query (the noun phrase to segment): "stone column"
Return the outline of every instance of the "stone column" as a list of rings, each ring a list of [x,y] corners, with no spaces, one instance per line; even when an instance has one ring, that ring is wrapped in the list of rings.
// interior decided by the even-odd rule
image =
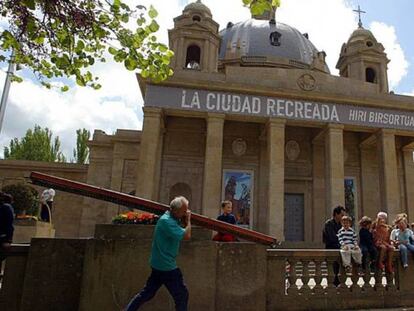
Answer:
[[[327,209],[325,206],[325,160],[324,143],[322,139],[317,139],[312,142],[312,170],[313,182],[312,187],[313,191],[312,196],[312,227],[312,241],[317,242],[322,242],[321,228],[323,228],[324,224],[327,219],[331,218],[332,213],[327,214]]]
[[[362,196],[362,215],[368,215],[373,218],[378,213],[380,209],[379,186],[379,180],[377,163],[378,163],[376,151],[376,146],[374,141],[374,144],[366,146],[360,145],[361,176],[361,190],[360,192]]]
[[[207,134],[205,151],[204,174],[203,189],[202,208],[203,214],[209,217],[216,218],[220,210],[219,209],[221,199],[222,185],[222,156],[223,140],[224,114],[215,114],[209,113],[207,120]]]
[[[380,192],[381,202],[381,210],[388,212],[389,221],[393,220],[397,214],[401,212],[400,207],[400,197],[397,164],[395,140],[395,130],[389,129],[381,129],[378,133],[378,143],[377,143],[379,159]]]
[[[285,159],[284,153],[285,145],[285,126],[286,120],[276,119],[270,119],[267,125],[267,141],[268,169],[269,169],[268,178],[268,233],[273,236],[282,241],[284,240],[284,181]]]
[[[414,160],[413,158],[414,148],[403,148],[404,168],[404,178],[406,198],[406,208],[409,219],[412,221],[414,220]]]
[[[163,134],[162,129],[163,125],[162,112],[161,108],[149,107],[143,107],[144,115],[143,128],[141,137],[139,162],[138,163],[136,195],[151,200],[157,200],[158,192],[158,186],[160,175],[159,169],[161,158],[162,136]]]
[[[326,204],[327,214],[332,216],[332,210],[335,206],[340,205],[344,206],[345,201],[344,194],[344,166],[343,143],[343,125],[333,124],[329,124],[325,133],[325,182]]]

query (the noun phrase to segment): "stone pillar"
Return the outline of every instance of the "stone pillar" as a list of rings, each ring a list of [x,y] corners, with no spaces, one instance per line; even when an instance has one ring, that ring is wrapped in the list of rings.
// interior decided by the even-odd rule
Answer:
[[[325,206],[325,162],[324,141],[314,140],[312,143],[312,174],[313,178],[312,191],[312,236],[312,242],[322,242],[322,236],[321,231],[324,225],[325,221],[331,217],[332,213],[327,214],[327,209]]]
[[[414,218],[414,160],[413,158],[414,148],[403,148],[404,168],[404,179],[406,198],[406,208],[409,219],[413,222]]]
[[[285,147],[285,126],[286,120],[276,119],[270,119],[267,125],[267,144],[268,166],[269,170],[268,177],[268,231],[269,235],[273,236],[282,241],[284,240],[284,181],[285,159],[284,153]]]
[[[395,141],[395,130],[389,129],[381,129],[378,133],[378,143],[377,143],[379,159],[380,192],[381,202],[381,210],[388,212],[389,221],[393,220],[397,214],[401,212],[400,207],[400,197],[397,164]]]
[[[332,216],[332,210],[335,206],[340,205],[344,206],[345,201],[344,194],[344,166],[343,143],[343,125],[333,124],[329,124],[325,133],[325,182],[326,204],[327,214]]]
[[[362,215],[368,215],[374,218],[380,209],[380,200],[379,195],[380,191],[379,184],[378,168],[377,164],[378,162],[377,158],[375,142],[374,141],[374,145],[366,146],[360,145],[361,176],[361,190],[360,192],[362,196]]]
[[[220,210],[219,209],[221,199],[222,185],[222,156],[223,140],[224,114],[215,114],[209,113],[207,120],[207,134],[205,152],[204,174],[203,189],[202,208],[203,214],[209,217],[216,218]]]
[[[163,125],[162,112],[161,108],[147,107],[143,107],[144,115],[143,127],[140,146],[140,155],[138,165],[136,195],[151,200],[157,200],[158,194],[158,185],[160,177],[159,167],[161,159],[162,137],[163,133],[162,129]]]

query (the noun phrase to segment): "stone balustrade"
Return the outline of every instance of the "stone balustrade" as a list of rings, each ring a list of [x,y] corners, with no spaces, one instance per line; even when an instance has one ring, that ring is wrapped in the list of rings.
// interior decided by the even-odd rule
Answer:
[[[341,286],[333,286],[333,262],[340,261],[340,253],[335,250],[307,249],[269,249],[253,243],[218,243],[210,240],[211,233],[199,228],[194,228],[194,240],[182,244],[178,264],[181,268],[190,293],[189,310],[236,310],[240,311],[307,310],[331,310],[400,307],[414,306],[414,261],[411,257],[408,269],[402,269],[396,250],[394,264],[396,271],[392,274],[384,274],[380,271],[361,273],[356,268],[350,273],[340,270]],[[0,310],[16,311],[59,310],[92,310],[111,311],[121,309],[144,284],[150,272],[148,261],[151,245],[152,226],[107,226],[98,227],[96,237],[92,239],[33,239],[30,246],[14,246],[6,262],[5,274],[0,290]],[[174,303],[164,288],[142,310],[174,310]]]
[[[267,310],[333,310],[363,308],[382,308],[392,306],[414,306],[414,299],[408,298],[413,289],[413,285],[411,281],[406,282],[414,271],[410,265],[408,269],[403,270],[399,261],[398,251],[395,252],[394,261],[395,272],[391,274],[377,270],[373,271],[363,271],[354,266],[352,272],[346,273],[341,264],[339,276],[341,283],[338,287],[333,284],[334,277],[333,264],[341,261],[339,252],[335,250],[310,250],[306,249],[286,250],[274,249],[276,250],[268,250],[267,263]],[[413,259],[410,264],[414,264]]]

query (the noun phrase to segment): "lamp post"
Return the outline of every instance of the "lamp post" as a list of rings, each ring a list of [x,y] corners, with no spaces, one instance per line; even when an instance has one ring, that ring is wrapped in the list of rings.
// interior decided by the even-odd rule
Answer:
[[[15,71],[14,56],[14,52],[13,50],[10,57],[8,69],[6,73],[6,77],[4,86],[1,99],[0,106],[0,132],[1,134],[6,107],[12,77]]]

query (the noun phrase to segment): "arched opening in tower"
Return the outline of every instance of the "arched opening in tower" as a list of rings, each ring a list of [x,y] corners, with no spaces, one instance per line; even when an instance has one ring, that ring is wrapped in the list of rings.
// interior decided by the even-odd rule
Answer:
[[[370,68],[366,68],[366,82],[374,83],[378,82],[376,80],[376,73],[374,69]]]
[[[199,70],[200,68],[201,48],[196,45],[190,45],[187,49],[186,60],[185,67],[189,69],[194,69]]]

